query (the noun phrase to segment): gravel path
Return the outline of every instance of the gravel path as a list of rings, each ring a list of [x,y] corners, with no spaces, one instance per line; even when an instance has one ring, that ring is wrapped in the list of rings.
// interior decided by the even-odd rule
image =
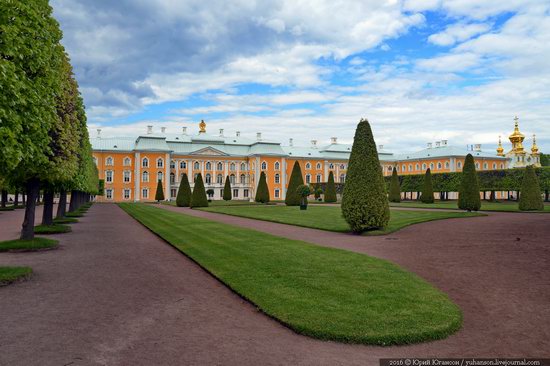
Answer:
[[[30,265],[36,273],[30,281],[0,288],[0,365],[15,365],[362,365],[376,365],[380,357],[412,356],[549,356],[549,318],[548,249],[543,243],[549,232],[547,222],[534,215],[519,215],[524,221],[511,226],[509,218],[496,215],[483,218],[442,221],[414,226],[385,238],[367,238],[331,233],[189,210],[184,212],[224,220],[245,220],[239,223],[272,232],[280,230],[284,236],[299,237],[324,245],[338,246],[391,259],[420,274],[450,294],[465,309],[465,329],[445,340],[411,346],[384,348],[322,342],[297,335],[259,312],[174,249],[136,222],[115,205],[95,204],[73,229],[72,233],[54,236],[60,240],[59,250],[35,253],[0,253],[0,265]],[[486,223],[487,238],[470,243],[459,239],[471,237]],[[445,243],[437,244],[433,238],[441,238],[444,228],[453,229]],[[7,216],[0,215],[0,226],[5,227]]]

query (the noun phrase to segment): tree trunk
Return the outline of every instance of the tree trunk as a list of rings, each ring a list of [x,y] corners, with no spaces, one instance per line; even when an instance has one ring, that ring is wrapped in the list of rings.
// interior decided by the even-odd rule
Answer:
[[[43,208],[42,225],[52,225],[53,223],[53,208],[54,194],[53,189],[49,188],[48,188],[44,190],[44,203]]]
[[[69,207],[69,212],[73,212],[76,211],[76,207],[77,205],[76,201],[77,199],[76,197],[77,195],[75,190],[72,190],[71,193],[71,197]]]
[[[6,205],[8,198],[8,194],[7,190],[2,190],[1,193],[1,207],[4,208],[6,207]]]
[[[37,197],[39,194],[40,182],[36,177],[27,181],[26,183],[27,203],[25,207],[25,215],[22,227],[20,239],[25,240],[30,240],[34,238],[34,233],[35,211]]]
[[[548,202],[550,197],[548,196],[550,196],[550,192],[549,190],[545,190],[545,201]]]
[[[66,212],[67,194],[66,190],[61,190],[60,193],[59,201],[57,211],[56,218],[62,218],[65,216]]]
[[[22,194],[22,201],[24,207],[26,204],[26,195],[24,191]]]
[[[14,201],[14,206],[16,209],[19,204],[19,194],[18,190],[15,190]]]

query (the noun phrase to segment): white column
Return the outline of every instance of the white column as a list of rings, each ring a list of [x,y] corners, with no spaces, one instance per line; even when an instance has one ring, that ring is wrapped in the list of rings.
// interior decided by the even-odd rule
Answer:
[[[281,182],[282,186],[281,193],[282,191],[281,198],[284,199],[286,198],[286,188],[287,190],[286,183],[286,158],[283,157],[281,161]]]
[[[187,174],[189,183],[192,184],[193,184],[193,168],[192,166],[193,162],[191,159],[187,161],[187,168],[188,172]]]
[[[171,158],[170,153],[166,153],[165,156],[165,200],[171,201],[171,194],[170,173],[170,162]]]
[[[328,182],[329,170],[329,163],[328,161],[324,161],[324,182]]]
[[[141,163],[140,154],[139,152],[135,152],[134,161],[134,201],[137,202],[140,200],[141,192],[140,186],[141,178],[141,171],[140,173]]]

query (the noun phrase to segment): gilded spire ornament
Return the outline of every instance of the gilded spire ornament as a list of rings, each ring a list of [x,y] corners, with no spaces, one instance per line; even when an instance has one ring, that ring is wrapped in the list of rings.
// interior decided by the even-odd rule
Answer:
[[[199,124],[199,133],[206,133],[206,122],[205,124],[204,120],[200,120],[202,121]]]
[[[512,145],[512,151],[516,153],[523,154],[524,154],[524,149],[522,143],[526,136],[522,134],[519,129],[519,120],[517,116],[514,118],[515,124],[514,132],[509,136],[509,140],[511,141]]]
[[[501,136],[499,136],[499,141],[497,149],[497,156],[502,156],[506,155],[504,153],[504,149],[502,145]]]
[[[531,148],[531,151],[532,155],[537,155],[539,154],[539,150],[537,145],[536,144],[536,136],[537,135],[533,134],[533,144]]]

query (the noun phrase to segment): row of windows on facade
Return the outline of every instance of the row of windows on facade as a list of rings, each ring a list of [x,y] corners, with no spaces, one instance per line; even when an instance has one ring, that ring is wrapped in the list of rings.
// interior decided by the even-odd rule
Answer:
[[[440,161],[436,164],[432,163],[429,164],[430,170],[439,170],[443,169],[443,165]],[[412,172],[416,170],[416,171],[420,170],[420,164],[415,164],[415,170],[413,170],[413,164],[408,164],[408,171]],[[407,165],[397,165],[395,170],[405,172],[407,171]],[[490,165],[486,162],[482,164],[484,170],[488,170]],[[449,169],[450,166],[450,162],[444,162],[445,169]],[[428,166],[425,162],[422,166],[423,171],[427,170]],[[462,168],[462,162],[458,161],[457,164],[457,168],[460,169]],[[480,169],[481,166],[479,162],[475,162],[476,169]],[[497,163],[492,163],[492,169],[497,169]],[[388,166],[386,171],[390,172],[393,170],[392,166]],[[504,169],[504,163],[500,163],[500,169]]]
[[[113,200],[114,190],[110,188],[105,190],[105,195],[106,199]],[[141,191],[141,199],[149,199],[149,191],[151,191],[147,188],[143,188]],[[131,189],[123,189],[123,199],[131,199]],[[240,189],[234,188],[232,196],[234,198],[240,198]],[[242,198],[249,198],[249,189],[242,189]],[[274,198],[280,198],[280,190],[275,188],[274,193]],[[171,197],[174,198],[177,196],[177,189],[171,189]],[[219,192],[220,197],[224,196],[223,195],[223,188]]]
[[[114,166],[114,158],[109,156],[105,161],[105,166]],[[144,168],[149,168],[149,158],[143,157],[141,166]],[[156,168],[164,168],[164,159],[158,158],[156,162]],[[123,166],[131,166],[131,159],[126,156],[123,160]],[[194,162],[193,168],[196,170],[201,170],[201,162]],[[180,169],[187,169],[187,163],[184,161],[179,161]],[[212,162],[205,162],[205,170],[212,170]],[[261,170],[268,170],[268,163],[264,161],[261,164]],[[215,165],[218,171],[224,169],[223,163],[219,162]],[[231,163],[228,170],[235,171],[237,167],[236,163]],[[247,163],[240,163],[240,170],[247,170]],[[274,170],[280,170],[280,162],[274,162]],[[311,170],[312,165],[309,161],[305,165],[305,170]],[[170,168],[175,170],[176,162],[172,160],[170,164]],[[322,164],[317,162],[316,169],[318,170],[322,169]],[[334,163],[329,164],[329,169],[335,169],[335,164]],[[346,169],[346,164],[339,164],[340,169]],[[97,165],[97,160],[95,157],[94,159]]]
[[[105,172],[105,179],[106,183],[113,183],[114,179],[114,172],[110,170]],[[131,171],[127,170],[123,172],[123,183],[131,183]],[[249,177],[241,173],[239,183],[244,184],[249,184]],[[149,182],[149,172],[145,171],[142,174],[142,182]],[[212,174],[205,174],[205,184],[212,184]],[[224,180],[223,175],[219,174],[216,177],[216,184],[223,184]],[[277,172],[274,176],[274,182],[278,185],[281,181],[281,175]],[[312,174],[305,174],[305,183],[312,183]],[[228,176],[231,184],[236,184],[236,175],[232,174]],[[164,177],[163,172],[157,172],[157,180],[163,181]],[[322,183],[322,174],[316,174],[316,183]],[[175,184],[175,173],[170,173],[170,183]],[[345,182],[345,174],[340,174],[340,182]],[[198,173],[194,175],[194,181],[197,179]],[[183,177],[182,173],[181,177]]]

